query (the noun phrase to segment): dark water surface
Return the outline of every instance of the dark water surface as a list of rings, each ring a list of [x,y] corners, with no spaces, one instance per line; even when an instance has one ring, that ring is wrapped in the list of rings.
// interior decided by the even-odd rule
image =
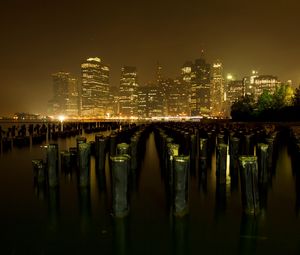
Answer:
[[[36,145],[26,148],[15,148],[8,152],[1,152],[0,163],[0,213],[1,239],[0,254],[300,254],[300,223],[296,198],[296,182],[292,169],[291,158],[285,145],[280,147],[276,165],[276,173],[268,189],[265,206],[258,217],[243,216],[241,201],[240,187],[232,185],[229,176],[224,190],[216,188],[215,167],[215,155],[212,159],[212,168],[208,173],[207,185],[199,182],[197,175],[190,175],[190,215],[182,219],[175,219],[170,214],[153,133],[151,133],[146,144],[146,151],[136,183],[132,187],[130,193],[130,217],[116,220],[111,217],[111,196],[109,166],[107,161],[105,180],[95,174],[95,159],[91,160],[91,185],[89,189],[78,189],[76,174],[68,175],[61,173],[59,189],[47,189],[43,187],[36,187],[33,182],[32,159],[45,157],[45,150]],[[75,137],[58,140],[60,151],[75,146]],[[94,140],[94,135],[87,135],[88,140]]]

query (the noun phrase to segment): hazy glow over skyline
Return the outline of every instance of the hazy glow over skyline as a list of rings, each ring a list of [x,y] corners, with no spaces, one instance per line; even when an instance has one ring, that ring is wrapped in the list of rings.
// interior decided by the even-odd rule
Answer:
[[[17,0],[1,2],[0,13],[0,28],[2,32],[0,44],[1,63],[0,70],[0,115],[9,114],[19,111],[38,112],[45,113],[52,90],[52,81],[51,74],[63,70],[80,78],[80,64],[88,57],[98,57],[110,66],[111,74],[111,85],[119,85],[121,65],[137,66],[139,83],[144,84],[155,79],[155,68],[157,59],[163,68],[162,75],[174,78],[180,74],[180,69],[187,60],[192,61],[201,56],[201,50],[204,49],[207,61],[211,63],[217,59],[222,61],[225,73],[230,72],[237,78],[250,74],[253,68],[261,73],[274,75],[283,81],[290,79],[298,86],[300,79],[300,36],[298,32],[298,13],[300,4],[297,0],[275,1],[240,1],[236,0],[220,1],[156,1],[124,1],[114,2],[90,0],[81,1],[61,0],[44,1],[32,0],[25,1]]]

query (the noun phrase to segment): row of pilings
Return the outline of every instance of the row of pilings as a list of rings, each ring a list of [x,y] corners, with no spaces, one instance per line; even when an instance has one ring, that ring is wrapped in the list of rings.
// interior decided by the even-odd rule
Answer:
[[[296,204],[295,208],[297,216],[300,214],[300,159],[299,161],[300,155],[300,126],[292,126],[289,131],[290,138],[289,141],[289,153],[292,157],[292,164],[293,174],[295,178],[296,196]]]
[[[51,123],[23,124],[17,125],[14,124],[10,125],[8,123],[6,128],[0,126],[0,151],[8,151],[15,147],[28,147],[31,145],[36,145],[44,143],[48,141],[55,141],[59,138],[66,138],[73,137],[84,134],[88,134],[101,132],[109,130],[114,130],[119,129],[120,125],[126,127],[130,126],[130,124],[126,123],[121,124],[116,122],[92,122],[82,123],[84,122],[72,123],[53,122]]]
[[[189,205],[190,175],[198,176],[199,182],[205,186],[207,181],[207,174],[212,168],[212,156],[215,152],[216,158],[216,191],[224,190],[228,179],[233,189],[237,187],[239,182],[241,187],[241,199],[244,213],[248,215],[258,215],[266,200],[268,186],[271,186],[272,178],[275,174],[275,166],[280,140],[281,129],[273,126],[255,125],[250,126],[238,124],[215,124],[181,123],[159,123],[155,125],[155,139],[160,157],[160,161],[162,172],[162,178],[165,183],[169,207],[172,214],[179,217],[186,215],[189,211]]]
[[[123,125],[121,129],[113,131],[106,135],[102,134],[96,134],[94,140],[87,142],[86,137],[80,136],[76,137],[76,147],[71,147],[66,150],[59,151],[58,144],[52,143],[45,146],[46,154],[46,159],[38,159],[32,160],[34,181],[36,187],[41,190],[45,189],[49,190],[58,189],[61,175],[65,175],[75,173],[77,180],[77,185],[80,193],[87,193],[90,187],[91,169],[91,158],[95,157],[95,171],[100,189],[106,190],[106,178],[110,178],[112,199],[111,203],[112,213],[115,217],[120,218],[127,216],[130,208],[130,204],[129,193],[136,188],[138,181],[141,160],[145,151],[145,142],[149,133],[149,128],[145,125]],[[109,173],[106,177],[106,162],[108,161]]]

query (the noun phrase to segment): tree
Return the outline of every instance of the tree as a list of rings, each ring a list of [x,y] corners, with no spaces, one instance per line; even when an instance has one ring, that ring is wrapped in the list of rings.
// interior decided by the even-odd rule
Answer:
[[[231,115],[232,119],[239,120],[248,120],[252,119],[252,115],[254,108],[254,100],[253,96],[245,95],[247,96],[242,97],[237,101],[232,104],[231,109]]]
[[[273,95],[273,109],[278,110],[276,109],[280,109],[288,105],[288,100],[287,102],[288,96],[288,87],[290,86],[283,84],[282,84],[278,87],[277,87]]]
[[[273,105],[273,96],[266,90],[265,89],[258,99],[257,103],[257,107],[258,113],[260,113],[267,110],[271,109]]]
[[[298,88],[296,88],[293,98],[293,105],[297,107],[300,107],[300,84]]]

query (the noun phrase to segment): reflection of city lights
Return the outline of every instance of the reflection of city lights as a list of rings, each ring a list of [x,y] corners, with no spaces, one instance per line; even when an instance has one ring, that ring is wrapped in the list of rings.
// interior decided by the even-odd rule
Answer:
[[[66,119],[64,115],[60,115],[59,117],[58,115],[58,119],[61,123],[62,122]]]

